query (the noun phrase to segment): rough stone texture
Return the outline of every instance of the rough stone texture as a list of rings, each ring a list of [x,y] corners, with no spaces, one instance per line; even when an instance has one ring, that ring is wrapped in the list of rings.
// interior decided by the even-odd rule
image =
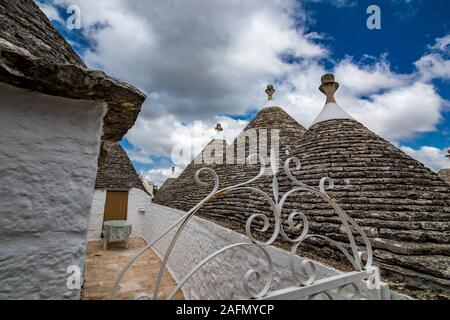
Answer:
[[[146,213],[139,212],[139,208],[145,208],[147,204],[151,203],[152,201],[151,197],[145,192],[136,188],[134,188],[129,191],[128,202],[128,209],[127,220],[132,223],[132,232],[131,236],[137,236],[141,234],[141,227],[140,222],[135,218]],[[102,190],[96,189],[94,193],[93,201],[89,219],[88,236],[88,240],[100,239],[102,226],[103,225],[104,211],[106,196],[106,190]]]
[[[449,184],[450,184],[450,169],[443,169],[439,171],[438,176],[443,180]]]
[[[155,193],[155,196],[158,193],[163,193],[168,189],[172,182],[176,180],[176,178],[167,178],[165,181],[158,189]]]
[[[145,191],[143,184],[127,154],[119,143],[112,143],[104,142],[105,149],[109,152],[104,162],[99,166],[96,179],[95,188],[112,191],[127,191],[133,188],[137,188]]]
[[[289,146],[290,153],[298,157],[302,164],[302,169],[294,173],[298,179],[312,186],[318,186],[320,178],[328,176],[335,180],[335,188],[330,193],[337,201],[363,228],[371,240],[374,248],[384,250],[385,254],[375,256],[376,262],[382,266],[386,279],[398,279],[402,273],[414,273],[414,277],[401,277],[407,286],[412,286],[418,291],[432,289],[438,295],[450,296],[450,280],[448,276],[450,223],[450,189],[436,174],[373,133],[355,120],[341,119],[321,122],[311,127],[304,135],[281,131],[281,162],[287,158],[283,149]],[[245,192],[225,193],[205,205],[199,212],[200,216],[243,233],[246,219],[253,213],[263,213],[271,217],[269,205],[257,195]],[[340,242],[345,242],[346,238],[338,218],[323,200],[304,193],[299,193],[286,201],[283,217],[287,217],[294,209],[303,212],[309,217],[311,232],[326,235]],[[182,210],[189,210],[209,193],[208,188],[194,184],[194,173],[203,166],[190,164],[168,190],[156,196],[154,202]],[[221,178],[221,187],[245,181],[257,174],[259,168],[245,165],[211,165]],[[341,259],[336,250],[331,250],[322,240],[312,240],[304,244],[305,248],[316,255]],[[268,109],[263,109],[251,123],[265,123],[283,127],[281,122],[266,122]],[[279,185],[281,195],[293,187],[284,174],[279,173]],[[268,177],[255,184],[263,190],[270,192],[272,179]],[[301,231],[288,230],[292,237]],[[277,244],[286,247],[281,239]]]
[[[25,0],[21,1],[11,0],[2,0],[0,3],[0,37],[14,45],[28,51],[31,55],[45,59],[60,64],[69,64],[85,68],[86,66],[67,42],[54,28],[49,20],[45,15],[33,1]]]
[[[93,71],[88,69],[66,41],[59,34],[45,15],[32,0],[1,0],[0,5],[0,81],[22,88],[29,89],[47,94],[75,99],[91,100],[108,103],[108,111],[104,118],[104,128],[102,140],[119,141],[122,137],[134,123],[138,115],[145,96],[135,88],[112,78],[100,71]]]
[[[118,270],[122,269],[128,261],[144,247],[147,243],[141,238],[131,238],[127,249],[123,248],[120,243],[112,243],[107,250],[102,250],[102,241],[90,241],[88,245],[83,287],[81,300],[104,300],[108,299],[114,282],[117,276]],[[127,272],[119,286],[114,299],[119,300],[132,300],[144,292],[149,293],[153,292],[156,279],[160,266],[160,260],[152,250],[148,250]],[[162,278],[158,299],[166,299],[167,295],[176,287],[176,283],[168,272],[166,271]],[[183,300],[183,295],[180,290],[175,297],[176,300]]]
[[[359,225],[365,228],[375,250],[374,258],[382,266],[387,277],[396,277],[393,273],[400,274],[414,271],[416,275],[414,282],[408,280],[407,284],[422,289],[433,289],[450,297],[450,251],[450,189],[436,174],[354,120],[329,120],[312,126],[303,137],[295,154],[302,162],[302,170],[296,172],[296,177],[310,185],[317,186],[321,177],[328,176],[334,179],[336,185],[330,193],[347,213],[356,220]],[[325,234],[338,241],[346,240],[337,221],[322,201],[306,194],[299,194],[295,202],[288,202],[285,207],[289,210],[299,210],[308,215],[311,220],[315,222],[311,229],[316,232]],[[328,256],[328,249],[313,243],[316,253]]]
[[[203,167],[211,167],[217,172],[220,178],[220,187],[224,187],[248,180],[259,172],[259,165],[235,164],[197,164],[193,161],[166,190],[160,190],[155,196],[154,202],[182,210],[187,211],[202,199],[209,191],[208,187],[197,185],[194,180],[194,176],[197,170]],[[222,145],[224,149],[230,147],[234,150],[234,162],[241,161],[254,152],[266,157],[272,145],[269,131],[267,135],[267,150],[250,150],[245,138],[245,132],[251,129],[259,130],[270,129],[279,130],[279,145],[280,158],[284,160],[288,157],[287,152],[291,153],[298,139],[307,130],[297,122],[279,107],[266,107],[261,110],[238,137],[231,146],[222,141],[215,140],[207,146],[197,158],[205,154],[209,155],[213,152],[218,152],[216,148],[209,150],[210,146]],[[267,207],[265,200],[259,196],[248,192],[244,192],[237,194],[226,194],[218,200],[214,200],[207,204],[200,214],[208,212],[208,216],[212,216],[216,211],[219,215],[230,210],[230,218],[235,215],[238,223],[242,222],[239,217],[243,214],[241,208],[243,199],[252,199],[254,207]],[[260,186],[269,192],[271,177],[268,176],[261,180]],[[201,174],[200,178],[205,181],[211,181],[211,177],[207,174]],[[219,150],[222,154],[225,163],[227,150]],[[246,151],[243,155],[238,155],[238,149]],[[260,143],[266,144],[264,139],[259,139]]]
[[[66,285],[68,274],[65,270],[71,265],[76,265],[83,269],[86,244],[87,221],[92,201],[101,134],[101,124],[105,109],[104,104],[44,95],[40,93],[0,84],[0,109],[2,113],[0,120],[1,133],[0,138],[0,201],[2,205],[0,212],[0,299],[79,299],[80,290],[69,290]]]

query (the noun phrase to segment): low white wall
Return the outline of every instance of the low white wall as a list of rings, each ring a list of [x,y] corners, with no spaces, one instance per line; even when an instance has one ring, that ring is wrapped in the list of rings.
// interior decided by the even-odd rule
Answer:
[[[87,224],[92,201],[102,129],[102,120],[107,106],[98,103],[60,98],[0,84],[0,147],[0,294],[0,299],[78,299],[80,294],[79,289],[69,290],[66,285],[69,275],[66,271],[69,266],[76,265],[83,271],[86,245]]]
[[[243,277],[248,270],[253,269],[263,271],[267,270],[267,263],[261,251],[256,248],[246,247],[231,250],[219,256],[204,266],[184,285],[183,290],[186,299],[244,299],[248,298],[243,286]],[[217,250],[234,243],[250,242],[246,236],[235,232],[203,219],[195,217],[189,223],[177,242],[168,263],[168,268],[177,283],[201,260]],[[146,204],[146,214],[139,214],[135,219],[135,223],[142,223],[142,237],[148,242],[154,239],[170,226],[185,213],[177,210],[154,204]],[[275,277],[271,290],[286,288],[295,284],[288,266],[289,260],[289,253],[274,247],[269,247],[269,252],[274,263]],[[161,257],[165,252],[174,233],[173,231],[154,246],[155,252]],[[317,263],[318,268],[317,275],[318,279],[339,273],[336,269]],[[297,257],[297,266],[303,258]],[[257,289],[257,285],[252,287]]]
[[[145,192],[140,189],[134,188],[129,191],[128,200],[128,209],[127,220],[133,224],[132,229],[132,236],[139,236],[142,234],[140,218],[138,211],[139,208],[144,208],[151,203],[151,197]],[[89,219],[88,236],[88,240],[95,240],[100,239],[104,215],[104,210],[106,198],[106,190],[95,189],[92,206]]]
[[[88,240],[93,240],[100,239],[101,231],[103,220],[104,214],[104,210],[106,198],[106,190],[95,189],[93,196],[93,200],[90,214],[89,218],[88,233]]]

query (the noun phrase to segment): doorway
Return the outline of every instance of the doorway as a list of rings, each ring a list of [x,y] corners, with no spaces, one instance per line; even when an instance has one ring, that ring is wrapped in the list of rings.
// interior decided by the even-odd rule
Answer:
[[[106,198],[104,214],[104,221],[119,220],[127,220],[128,198],[128,191],[107,191]]]

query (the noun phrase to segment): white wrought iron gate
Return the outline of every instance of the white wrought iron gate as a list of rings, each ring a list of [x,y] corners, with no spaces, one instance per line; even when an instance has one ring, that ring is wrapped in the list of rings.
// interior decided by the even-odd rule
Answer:
[[[284,165],[284,172],[295,187],[281,196],[279,195],[277,174],[279,170],[277,160],[272,151],[270,159],[270,164],[266,164],[263,157],[258,157],[261,167],[257,176],[245,182],[219,190],[219,176],[210,168],[203,168],[197,171],[195,177],[195,182],[201,185],[207,184],[198,178],[202,172],[210,173],[214,179],[214,187],[207,197],[201,201],[171,226],[152,241],[130,260],[118,275],[110,295],[112,300],[124,275],[134,262],[144,253],[151,248],[161,239],[174,230],[175,232],[163,257],[153,294],[142,295],[138,298],[146,298],[157,299],[162,277],[173,249],[182,232],[199,209],[207,202],[218,195],[232,191],[249,190],[262,196],[270,205],[273,214],[274,228],[267,241],[261,241],[253,237],[252,230],[255,219],[260,219],[263,223],[263,227],[256,230],[262,232],[268,232],[270,225],[269,217],[264,214],[252,214],[246,222],[245,229],[249,242],[230,244],[211,254],[197,264],[180,280],[175,289],[169,294],[168,299],[172,299],[178,290],[203,266],[220,255],[227,251],[249,246],[257,248],[267,262],[268,270],[264,273],[251,269],[247,271],[242,282],[244,289],[249,299],[390,299],[390,293],[388,285],[380,281],[379,267],[373,265],[373,256],[371,244],[365,233],[351,217],[327,194],[327,190],[332,189],[334,185],[333,180],[327,177],[321,179],[318,188],[311,187],[296,179],[292,173],[291,165],[294,164],[296,170],[300,169],[300,161],[296,158],[288,158]],[[292,239],[288,236],[283,228],[281,215],[285,201],[293,194],[300,191],[309,192],[321,198],[332,207],[335,213],[339,218],[347,237],[349,250],[339,243],[323,235],[310,233],[306,215],[301,212],[295,211],[290,214],[287,221],[290,228],[294,228],[297,220],[301,220],[302,233],[296,238]],[[296,258],[299,247],[308,238],[318,238],[331,244],[343,254],[353,267],[353,271],[338,274],[317,279],[317,269],[315,260],[304,258],[300,264]],[[278,290],[273,290],[272,285],[274,281],[274,265],[268,249],[279,236],[292,244],[289,259],[290,274],[296,285]],[[250,185],[268,172],[273,176],[272,189],[273,197],[261,190]],[[264,279],[264,287],[256,292],[250,285],[250,281]],[[362,250],[356,243],[355,234],[362,239]]]

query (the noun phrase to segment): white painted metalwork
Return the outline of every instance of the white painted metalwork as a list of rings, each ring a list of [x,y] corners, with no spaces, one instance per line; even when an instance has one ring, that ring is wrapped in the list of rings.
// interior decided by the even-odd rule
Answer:
[[[268,270],[263,274],[253,269],[246,272],[243,281],[243,287],[249,298],[258,299],[389,299],[389,287],[380,281],[380,275],[378,267],[372,265],[373,259],[372,247],[365,233],[351,217],[327,194],[327,190],[332,189],[334,185],[333,180],[327,177],[321,179],[318,188],[309,186],[296,179],[292,173],[291,165],[294,164],[294,170],[300,170],[300,161],[296,158],[289,158],[284,165],[284,171],[295,187],[286,193],[280,198],[277,175],[279,171],[276,155],[272,149],[269,165],[265,163],[263,157],[258,156],[261,167],[257,176],[245,182],[219,190],[219,178],[212,168],[201,168],[196,172],[195,181],[202,186],[207,184],[199,179],[202,172],[211,174],[214,179],[213,191],[158,237],[152,241],[130,260],[118,275],[109,298],[114,298],[117,288],[125,273],[138,258],[172,230],[177,229],[163,257],[152,297],[141,294],[138,299],[150,298],[157,299],[162,277],[170,255],[180,235],[197,211],[207,202],[218,195],[233,191],[249,190],[262,196],[270,205],[273,213],[274,227],[272,233],[267,241],[261,241],[252,237],[252,224],[257,218],[263,221],[263,227],[253,231],[268,232],[270,225],[269,217],[264,214],[254,214],[249,217],[245,226],[246,235],[252,242],[230,244],[211,254],[201,261],[179,281],[176,288],[169,294],[168,299],[172,299],[176,293],[200,268],[226,251],[242,247],[255,247],[260,251],[267,262]],[[285,201],[293,194],[300,191],[305,191],[313,194],[321,198],[331,206],[339,217],[348,239],[348,244],[351,250],[347,250],[343,245],[323,235],[309,233],[308,218],[301,212],[294,212],[290,214],[287,221],[290,228],[296,228],[295,219],[301,219],[302,233],[295,239],[290,238],[283,229],[281,215]],[[316,280],[316,263],[312,260],[304,258],[302,262],[296,265],[297,252],[303,241],[312,238],[318,238],[328,242],[341,251],[353,267],[354,271],[346,272]],[[289,265],[292,278],[297,285],[280,290],[271,290],[274,279],[274,269],[271,257],[267,249],[280,235],[285,240],[292,243]],[[269,169],[273,177],[272,184],[273,198],[263,191],[249,185],[267,174]],[[264,287],[258,292],[253,292],[250,287],[251,279],[264,280]],[[355,238],[355,233],[363,241],[363,251],[358,247]],[[361,293],[361,285],[365,286],[366,296]],[[247,159],[249,164],[255,155]],[[365,256],[365,263],[361,257]]]

